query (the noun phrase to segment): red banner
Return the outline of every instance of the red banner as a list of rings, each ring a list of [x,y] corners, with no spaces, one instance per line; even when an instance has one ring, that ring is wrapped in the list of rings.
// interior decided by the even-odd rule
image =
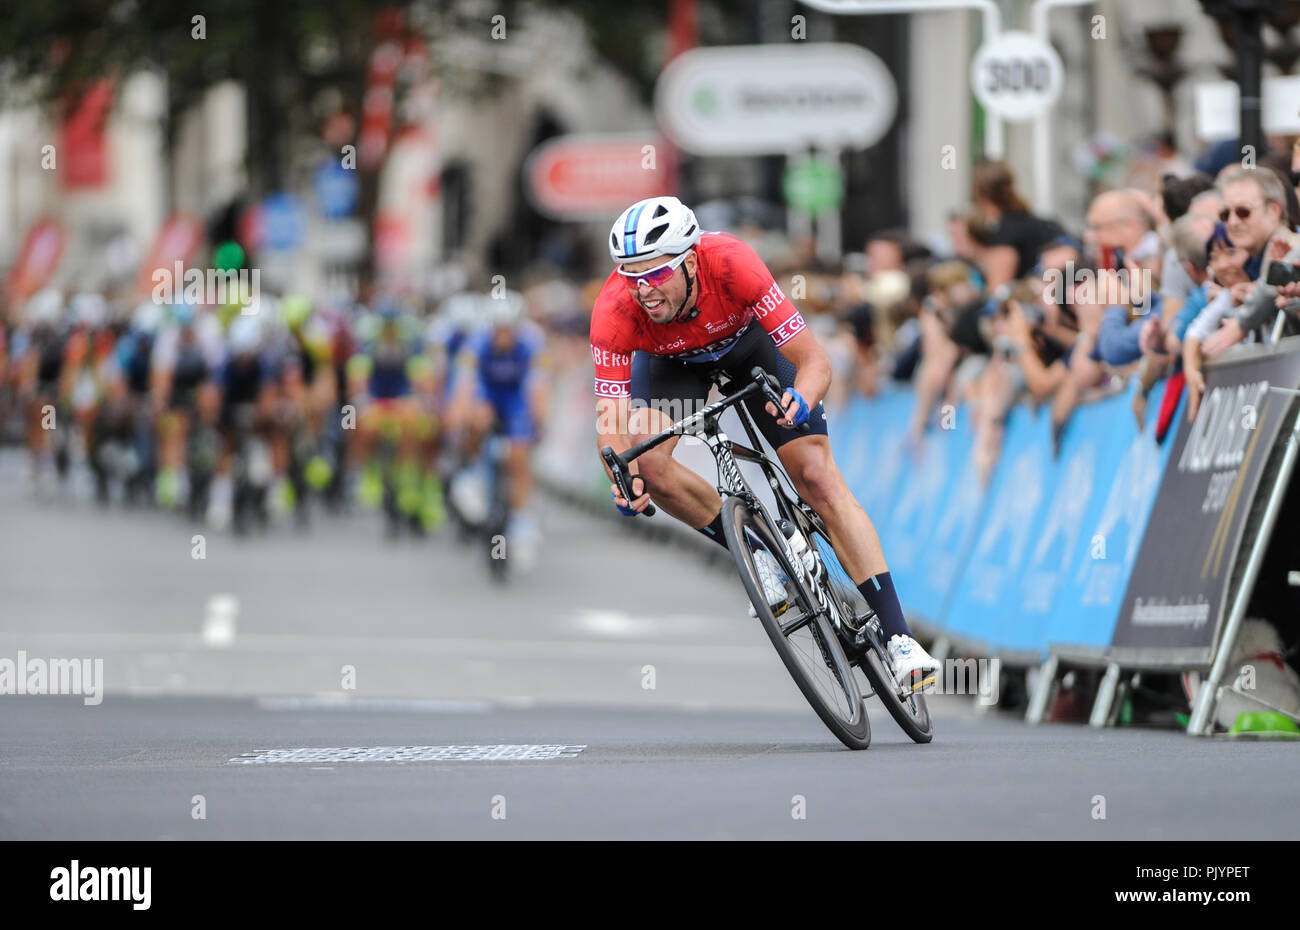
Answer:
[[[66,234],[57,221],[51,218],[42,218],[34,223],[28,230],[6,284],[6,293],[11,305],[11,319],[15,319],[20,304],[45,285],[58,266],[66,244]]]
[[[103,186],[109,179],[106,132],[108,117],[114,94],[114,83],[108,79],[99,79],[76,101],[61,128],[57,154],[60,161],[58,175],[64,188],[93,188]]]
[[[152,278],[156,270],[163,269],[173,275],[175,262],[184,262],[190,258],[204,240],[204,227],[197,218],[181,214],[173,214],[162,225],[146,258],[141,264],[137,281],[139,292],[149,294],[157,283]],[[173,282],[173,286],[179,291],[182,282]]]

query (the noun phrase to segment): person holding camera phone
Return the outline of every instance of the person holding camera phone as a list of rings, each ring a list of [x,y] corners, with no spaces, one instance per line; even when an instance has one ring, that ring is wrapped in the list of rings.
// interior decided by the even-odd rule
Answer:
[[[1285,296],[1278,291],[1278,284],[1289,285],[1290,272],[1283,272],[1274,267],[1279,263],[1290,266],[1300,262],[1300,238],[1286,223],[1288,201],[1286,183],[1276,171],[1266,166],[1251,169],[1238,167],[1226,173],[1217,183],[1225,204],[1219,216],[1232,242],[1248,252],[1248,260],[1244,270],[1248,280],[1256,282],[1246,297],[1223,322],[1222,326],[1204,340],[1204,355],[1215,357],[1246,338],[1247,334],[1271,323],[1276,313],[1278,296]]]
[[[1188,391],[1188,421],[1195,419],[1205,387],[1202,351],[1203,343],[1215,335],[1220,323],[1250,294],[1255,286],[1248,276],[1249,250],[1233,243],[1224,224],[1218,223],[1206,247],[1209,269],[1214,281],[1206,288],[1212,299],[1190,324],[1185,333],[1182,346],[1183,368]]]

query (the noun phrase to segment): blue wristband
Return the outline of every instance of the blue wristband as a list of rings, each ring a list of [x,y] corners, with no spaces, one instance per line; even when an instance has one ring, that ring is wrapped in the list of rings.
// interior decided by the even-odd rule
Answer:
[[[808,405],[804,398],[792,387],[787,389],[787,391],[798,405],[798,410],[794,418],[793,427],[797,427],[808,421],[810,414],[810,410]]]
[[[615,492],[611,492],[611,497],[615,504],[616,508],[624,515],[633,517],[637,515],[637,511],[629,507],[625,507],[617,504],[617,496]]]

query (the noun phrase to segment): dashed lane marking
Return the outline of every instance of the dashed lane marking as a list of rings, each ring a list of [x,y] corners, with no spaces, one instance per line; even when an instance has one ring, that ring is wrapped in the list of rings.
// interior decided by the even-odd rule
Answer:
[[[247,752],[229,760],[227,764],[250,765],[284,764],[448,762],[546,761],[563,758],[572,758],[584,751],[587,745],[506,745],[391,746],[331,748],[269,749]]]

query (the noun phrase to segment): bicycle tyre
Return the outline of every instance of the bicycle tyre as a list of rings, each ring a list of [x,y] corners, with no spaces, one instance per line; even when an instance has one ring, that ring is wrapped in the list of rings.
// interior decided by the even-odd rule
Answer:
[[[724,532],[746,591],[764,629],[798,688],[823,722],[840,741],[850,749],[859,750],[869,748],[871,736],[870,724],[863,699],[852,670],[852,663],[844,652],[836,632],[823,616],[813,616],[806,628],[811,630],[823,662],[828,662],[844,698],[846,707],[853,710],[847,717],[831,705],[820,691],[811,671],[802,660],[802,654],[788,639],[767,601],[752,552],[746,540],[746,528],[755,534],[789,577],[795,577],[779,539],[779,530],[771,526],[764,512],[752,509],[741,497],[730,496],[724,502],[721,515]],[[813,605],[801,603],[800,608],[811,614]]]
[[[914,691],[906,701],[899,695],[877,650],[870,645],[859,660],[859,664],[879,699],[894,720],[915,743],[924,744],[932,741],[934,734],[933,723],[924,694],[920,690]]]
[[[868,645],[867,649],[855,658],[876,695],[894,720],[914,742],[925,744],[931,741],[934,735],[933,724],[924,695],[921,691],[914,692],[906,699],[901,698],[892,683],[885,658],[873,646]],[[825,569],[830,594],[839,600],[842,610],[846,608],[859,616],[871,610],[835,554],[829,535],[814,528],[812,541],[817,547]]]

